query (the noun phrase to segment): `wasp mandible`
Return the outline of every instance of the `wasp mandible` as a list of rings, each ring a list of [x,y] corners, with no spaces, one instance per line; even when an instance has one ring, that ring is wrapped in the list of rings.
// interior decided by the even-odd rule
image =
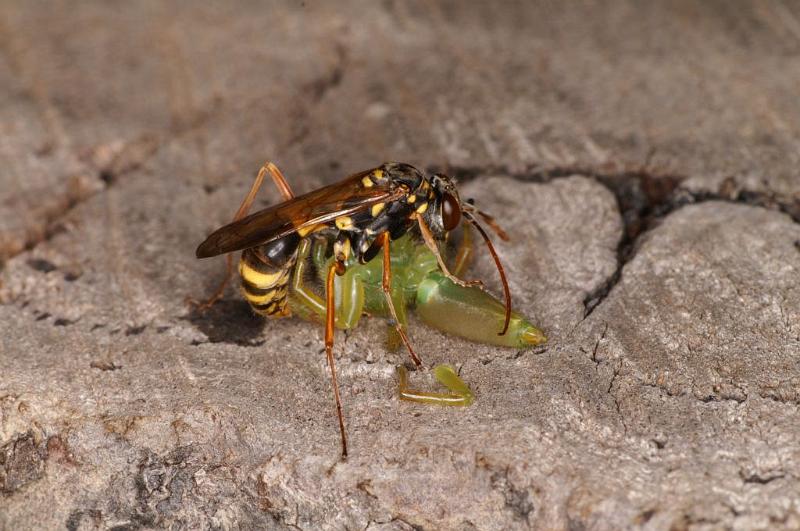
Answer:
[[[459,316],[450,315],[445,319],[440,315],[423,320],[438,327],[476,340],[508,346],[532,346],[546,341],[542,332],[511,310],[511,297],[505,272],[489,236],[477,219],[483,220],[502,240],[508,238],[491,216],[477,209],[471,201],[462,201],[454,183],[448,176],[438,173],[428,177],[411,165],[392,162],[350,176],[341,181],[296,197],[280,170],[270,162],[263,166],[231,223],[213,232],[196,250],[198,259],[227,254],[228,272],[219,289],[202,307],[208,307],[221,297],[233,271],[232,252],[242,251],[239,266],[243,295],[256,313],[273,318],[291,315],[293,305],[302,316],[323,316],[325,324],[325,352],[330,369],[342,445],[342,455],[347,456],[347,440],[333,355],[334,329],[354,327],[363,311],[385,315],[416,366],[422,365],[405,332],[405,300],[397,294],[405,289],[417,293],[416,302],[420,304],[420,295],[424,290],[423,305],[442,310],[459,305],[466,310],[464,320],[467,326],[453,325]],[[496,300],[484,292],[480,281],[464,281],[457,276],[466,260],[456,257],[456,274],[451,273],[440,249],[447,236],[462,223],[462,218],[481,235],[496,265],[502,284],[505,301],[495,338],[474,334],[481,324],[492,323],[498,311]],[[376,267],[381,267],[378,275],[382,304],[370,303],[368,297],[361,296],[360,304],[340,305],[337,311],[336,286],[349,280],[354,290],[370,291]],[[270,176],[284,198],[284,202],[247,215],[266,174]],[[310,255],[324,282],[324,300],[306,284],[304,269]],[[418,283],[402,281],[402,290],[393,281],[393,262]],[[422,237],[424,248],[413,242],[412,236]],[[435,401],[436,394],[428,394],[425,401]],[[423,281],[428,282],[428,289],[418,291]],[[398,296],[402,302],[398,311]]]

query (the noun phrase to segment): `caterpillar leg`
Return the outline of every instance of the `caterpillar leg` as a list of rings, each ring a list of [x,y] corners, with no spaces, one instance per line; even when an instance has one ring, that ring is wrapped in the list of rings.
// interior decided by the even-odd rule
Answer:
[[[474,254],[473,236],[472,229],[470,224],[462,224],[462,238],[458,243],[454,257],[452,261],[451,268],[453,275],[459,278],[463,275],[471,262]]]
[[[326,302],[306,283],[309,252],[314,245],[309,237],[300,242],[298,250],[298,257],[292,279],[291,299],[290,306],[294,314],[304,319],[318,322],[324,320],[327,314]],[[356,268],[349,268],[344,274],[335,278],[334,289],[338,303],[336,308],[335,323],[337,329],[351,329],[356,327],[363,313],[365,300],[364,287]],[[322,265],[327,268],[327,261],[320,261]]]
[[[447,393],[441,393],[413,390],[408,387],[408,376],[406,368],[402,366],[397,368],[399,383],[399,398],[403,400],[429,404],[448,406],[468,406],[474,402],[474,396],[471,390],[451,366],[442,364],[434,367],[434,374],[438,381],[451,391]]]

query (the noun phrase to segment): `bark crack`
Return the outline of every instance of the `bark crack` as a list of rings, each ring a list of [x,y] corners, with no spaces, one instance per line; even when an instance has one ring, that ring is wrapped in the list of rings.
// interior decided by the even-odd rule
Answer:
[[[717,201],[748,205],[787,213],[795,223],[800,224],[800,198],[781,195],[767,190],[761,191],[749,190],[738,186],[733,176],[725,179],[717,190],[691,190],[680,186],[690,176],[664,172],[649,168],[624,168],[620,170],[610,170],[606,167],[570,166],[545,168],[533,167],[521,171],[505,166],[482,166],[430,167],[429,171],[445,171],[461,182],[467,182],[483,175],[502,175],[527,183],[547,183],[559,179],[579,175],[592,179],[602,185],[614,195],[623,224],[623,234],[617,246],[617,264],[614,272],[584,298],[584,319],[590,316],[593,312],[607,297],[621,279],[624,266],[634,258],[642,236],[660,224],[667,216],[688,205]],[[800,240],[795,244],[800,248]]]

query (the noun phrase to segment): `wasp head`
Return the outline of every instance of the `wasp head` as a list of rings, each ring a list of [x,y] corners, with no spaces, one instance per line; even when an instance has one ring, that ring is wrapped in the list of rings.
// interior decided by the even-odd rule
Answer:
[[[461,201],[454,181],[449,177],[443,174],[435,174],[429,179],[434,193],[434,199],[431,205],[427,212],[426,220],[432,231],[437,238],[442,238],[446,233],[455,229],[461,221],[462,207]]]

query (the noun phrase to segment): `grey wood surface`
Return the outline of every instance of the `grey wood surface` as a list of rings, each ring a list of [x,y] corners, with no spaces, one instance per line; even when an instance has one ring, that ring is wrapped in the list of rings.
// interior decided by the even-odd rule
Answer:
[[[767,529],[800,527],[800,97],[800,8],[797,2],[169,2],[2,2],[0,8],[0,529],[278,528],[329,529]],[[412,322],[411,337],[427,363],[452,362],[475,390],[478,401],[469,409],[445,410],[398,403],[394,369],[406,356],[384,349],[384,323],[369,319],[335,347],[353,455],[342,463],[320,326],[294,319],[268,322],[254,318],[233,288],[207,316],[190,313],[183,298],[207,294],[223,273],[223,262],[194,260],[194,249],[207,233],[230,219],[262,162],[276,161],[299,193],[390,159],[448,171],[510,231],[513,241],[499,246],[512,283],[516,307],[546,329],[549,345],[523,353],[469,343]],[[481,255],[473,273],[498,288],[490,260]],[[273,204],[279,196],[269,189],[257,204]]]

